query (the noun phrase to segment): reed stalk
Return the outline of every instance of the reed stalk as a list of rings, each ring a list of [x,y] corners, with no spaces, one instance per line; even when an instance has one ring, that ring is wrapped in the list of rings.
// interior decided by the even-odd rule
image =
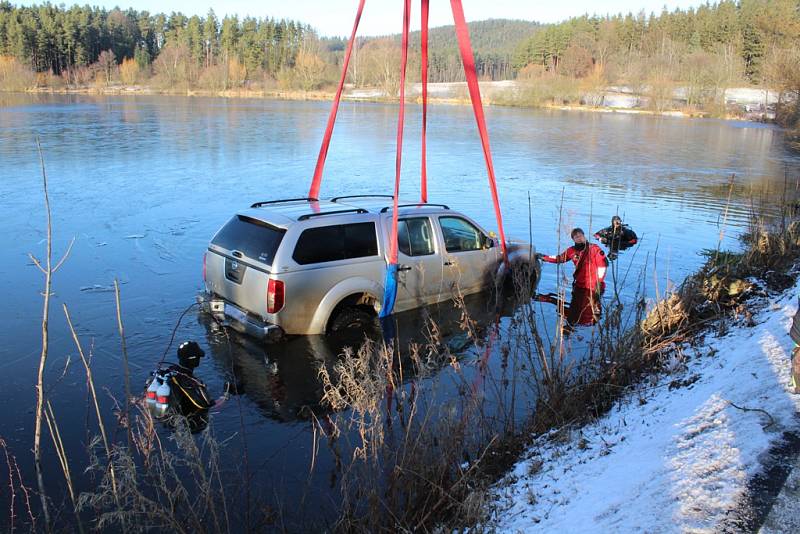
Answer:
[[[44,290],[44,297],[41,326],[41,335],[42,343],[37,373],[35,422],[34,437],[34,460],[37,482],[45,525],[45,529],[49,531],[51,527],[51,519],[45,486],[41,461],[42,457],[41,448],[42,422],[44,415],[45,396],[44,385],[44,376],[49,350],[49,316],[50,302],[53,275],[64,263],[71,251],[74,241],[73,237],[66,251],[56,265],[52,265],[52,221],[46,169],[39,138],[37,136],[36,143],[42,176],[46,221],[46,252],[44,264],[30,252],[28,256],[45,277]]]
[[[45,414],[45,418],[62,472],[63,473],[69,496],[75,516],[78,531],[83,534],[84,530],[80,516],[69,464],[69,458],[60,433],[55,415],[51,404],[48,399]]]
[[[87,383],[92,400],[108,462],[108,466],[111,478],[112,489],[115,501],[119,507],[119,502],[116,479],[111,448],[107,435],[104,422],[101,413],[98,399],[96,393],[91,367],[86,357],[79,339],[72,323],[66,303],[63,303],[62,306],[71,335],[85,369]]]
[[[121,309],[120,289],[118,281],[115,277],[114,284],[117,324],[120,337],[123,360],[124,381],[125,393],[124,412],[128,449],[132,444],[132,435],[130,413],[131,392],[130,383],[130,375],[129,368],[127,347]]]

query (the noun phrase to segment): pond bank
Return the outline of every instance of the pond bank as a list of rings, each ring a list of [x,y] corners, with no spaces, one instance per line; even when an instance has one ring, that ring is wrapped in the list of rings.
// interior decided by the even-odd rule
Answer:
[[[522,94],[528,85],[512,80],[480,82],[483,101],[486,105],[558,110],[694,118],[716,118],[726,120],[761,122],[770,122],[774,117],[765,110],[755,111],[766,102],[774,105],[771,91],[752,88],[730,89],[729,106],[742,108],[737,112],[718,116],[702,110],[676,106],[658,110],[650,109],[646,106],[647,98],[626,88],[610,87],[603,93],[602,103],[597,105],[586,103],[527,102]],[[91,85],[79,87],[38,87],[24,91],[29,93],[107,95],[121,96],[128,95],[163,95],[313,101],[333,100],[336,93],[332,90],[305,91],[293,89],[237,89],[219,90],[197,89],[166,89],[145,85],[121,85],[101,86]],[[470,105],[466,84],[462,82],[429,83],[429,103],[443,105]],[[357,88],[347,85],[341,99],[348,101],[375,102],[396,102],[397,98],[387,97],[385,92],[378,88]],[[409,84],[407,101],[421,103],[421,83]],[[676,90],[676,99],[681,97],[681,90]]]
[[[606,415],[584,426],[560,428],[535,439],[506,477],[493,488],[490,525],[500,531],[674,531],[713,532],[725,528],[760,527],[773,501],[751,510],[752,503],[764,500],[753,480],[776,462],[768,453],[776,445],[800,433],[800,396],[790,393],[790,358],[792,343],[787,333],[797,306],[798,283],[783,292],[753,299],[726,334],[724,327],[670,353],[664,363],[664,373],[646,379],[630,389]],[[779,531],[797,516],[797,504],[783,498],[783,507],[768,518],[770,527]]]

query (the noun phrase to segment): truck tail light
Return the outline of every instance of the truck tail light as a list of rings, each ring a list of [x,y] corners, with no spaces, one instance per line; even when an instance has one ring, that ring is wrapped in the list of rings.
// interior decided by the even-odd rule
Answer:
[[[283,308],[285,300],[285,287],[284,282],[277,280],[269,279],[267,293],[267,312],[271,314],[277,313]]]

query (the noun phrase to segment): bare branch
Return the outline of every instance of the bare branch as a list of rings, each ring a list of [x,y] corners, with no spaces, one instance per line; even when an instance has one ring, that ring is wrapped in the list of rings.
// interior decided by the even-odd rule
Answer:
[[[74,235],[70,242],[66,251],[62,257],[53,268],[53,272],[56,272],[63,264],[69,256],[75,242],[75,238]]]
[[[28,253],[28,257],[29,257],[36,267],[38,267],[40,271],[44,274],[46,274],[46,271],[42,266],[40,262],[32,253]]]

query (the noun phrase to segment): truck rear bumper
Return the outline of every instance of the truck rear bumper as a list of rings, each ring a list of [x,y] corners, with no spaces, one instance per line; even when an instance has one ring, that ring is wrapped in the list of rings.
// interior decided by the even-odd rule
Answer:
[[[277,325],[262,321],[254,317],[235,305],[217,296],[206,293],[202,293],[198,298],[201,310],[211,315],[224,326],[228,326],[237,332],[245,334],[260,340],[277,341],[284,336],[283,330]]]

